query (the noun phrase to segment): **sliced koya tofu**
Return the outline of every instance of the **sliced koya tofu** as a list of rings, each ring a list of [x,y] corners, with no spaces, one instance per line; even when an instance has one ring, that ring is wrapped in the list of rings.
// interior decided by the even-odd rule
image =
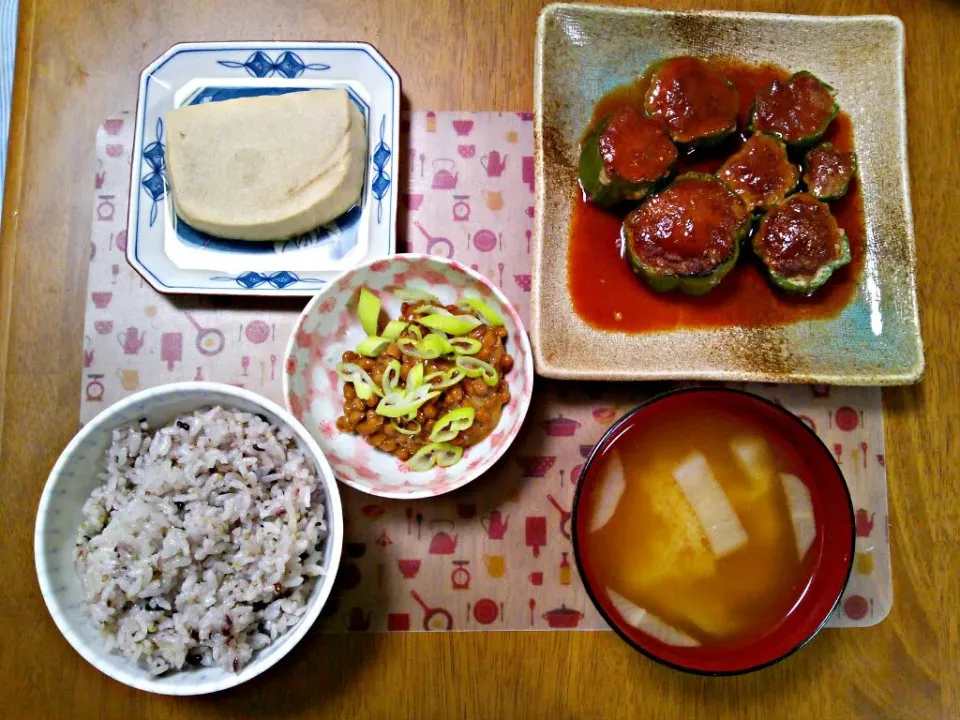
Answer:
[[[695,639],[668,624],[657,616],[631,602],[626,598],[607,587],[607,593],[613,605],[628,624],[667,644],[680,647],[696,647],[701,644]]]
[[[613,516],[625,489],[625,476],[622,461],[618,452],[614,448],[606,461],[600,475],[595,493],[589,528],[592,533],[605,526]]]
[[[218,237],[242,240],[278,240],[298,235],[330,222],[360,201],[367,155],[366,129],[363,117],[344,89],[330,89],[236,99],[183,107],[167,113],[166,177],[171,189],[177,216],[197,229]]]
[[[800,478],[790,474],[782,473],[780,479],[785,492],[792,521],[798,556],[801,560],[805,556],[815,540],[817,531],[813,506],[810,490]]]
[[[679,485],[702,525],[714,554],[719,558],[736,551],[747,542],[748,536],[725,492],[715,477],[705,456],[699,452],[693,452],[678,466],[673,470],[673,477]]]

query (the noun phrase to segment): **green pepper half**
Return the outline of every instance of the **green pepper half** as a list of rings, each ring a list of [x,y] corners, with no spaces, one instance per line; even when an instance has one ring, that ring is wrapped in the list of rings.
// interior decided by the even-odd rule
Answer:
[[[740,244],[750,230],[751,215],[743,201],[716,177],[697,173],[688,173],[679,177],[666,189],[647,198],[642,205],[627,216],[622,229],[622,237],[632,269],[655,290],[661,292],[676,290],[692,295],[699,295],[709,292],[728,274],[738,261]]]
[[[678,156],[677,148],[670,139],[664,123],[660,119],[648,118],[634,108],[624,108],[603,119],[587,134],[582,143],[579,165],[580,185],[591,201],[603,206],[610,206],[621,202],[641,200],[663,179],[668,175]]]

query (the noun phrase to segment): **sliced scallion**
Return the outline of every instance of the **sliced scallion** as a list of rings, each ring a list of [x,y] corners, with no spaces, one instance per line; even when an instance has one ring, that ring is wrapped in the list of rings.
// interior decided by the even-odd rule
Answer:
[[[430,443],[419,450],[412,456],[408,462],[410,469],[417,472],[421,472],[429,470],[436,465],[443,467],[448,467],[456,463],[462,457],[463,451],[461,447],[443,443]]]
[[[441,467],[450,467],[459,461],[463,454],[463,448],[459,446],[444,444],[440,444],[441,446],[437,452],[437,464]]]
[[[396,390],[384,396],[377,406],[376,412],[384,417],[397,418],[405,416],[417,411],[422,405],[441,394],[437,392],[430,392],[431,388],[427,386],[422,386],[415,391],[409,393],[402,390]]]
[[[504,325],[504,320],[495,310],[486,303],[477,298],[466,297],[461,299],[457,302],[457,306],[462,309],[471,311],[477,314],[488,326],[495,327]]]
[[[408,326],[407,322],[399,320],[390,320],[381,335],[384,338],[393,341],[397,340]]]
[[[338,375],[344,382],[353,384],[358,397],[362,400],[367,400],[375,394],[382,397],[383,393],[365,370],[355,363],[350,363],[340,362],[336,368]]]
[[[471,315],[450,315],[432,314],[421,317],[419,322],[425,326],[433,330],[437,330],[455,336],[464,335],[481,325],[481,321],[477,318]]]
[[[399,361],[392,359],[388,363],[383,373],[382,380],[382,385],[384,393],[388,394],[393,392],[398,389],[401,377],[401,365]]]
[[[488,386],[492,387],[497,385],[499,381],[499,377],[497,371],[490,363],[471,356],[465,356],[461,355],[456,358],[456,366],[463,370],[466,375],[473,378],[482,377],[484,381]]]
[[[481,341],[474,338],[460,336],[462,337],[452,337],[449,341],[456,354],[461,355],[473,355],[480,351],[482,345]]]
[[[414,302],[425,301],[441,305],[441,301],[428,291],[410,287],[396,291],[396,296],[403,301],[408,302]]]
[[[376,358],[390,346],[391,340],[382,337],[372,336],[368,336],[357,345],[356,352],[361,355]]]
[[[417,389],[423,384],[424,378],[424,366],[422,363],[418,363],[407,372],[406,385],[407,389],[412,391]]]
[[[400,426],[395,422],[391,422],[392,427],[399,433],[408,436],[414,436],[420,433],[422,429],[419,423],[414,423],[416,427],[414,430],[407,429]]]
[[[453,349],[446,337],[438,333],[429,333],[418,343],[421,350],[429,353],[438,352],[438,356],[452,353]]]
[[[461,382],[466,376],[465,372],[460,368],[455,367],[448,371],[439,371],[428,374],[424,378],[424,383],[430,383],[433,389],[438,390],[449,388]],[[432,381],[439,379],[439,382]]]
[[[397,342],[401,352],[416,359],[435,359],[449,353],[453,352],[453,348],[445,337],[436,333],[430,333],[418,342],[410,338],[400,338]]]
[[[445,443],[451,441],[462,431],[466,430],[472,426],[475,416],[475,408],[467,406],[450,411],[437,420],[429,438],[431,442]]]
[[[363,330],[369,336],[373,336],[377,335],[378,324],[381,307],[381,302],[377,296],[365,288],[361,288],[360,293],[358,309],[358,313]]]
[[[430,315],[453,316],[446,308],[441,305],[436,305],[428,304],[415,308],[412,312],[416,315]]]

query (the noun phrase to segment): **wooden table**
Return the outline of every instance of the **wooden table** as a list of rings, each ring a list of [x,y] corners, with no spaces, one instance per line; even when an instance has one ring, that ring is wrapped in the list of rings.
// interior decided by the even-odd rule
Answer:
[[[149,719],[267,717],[519,717],[784,718],[960,718],[960,490],[958,322],[960,315],[960,180],[957,78],[960,67],[960,7],[952,0],[788,0],[687,4],[784,12],[900,14],[906,24],[909,151],[918,251],[919,291],[928,362],[922,384],[884,392],[896,603],[889,618],[872,629],[827,631],[794,658],[762,673],[734,679],[703,679],[666,670],[632,651],[611,633],[487,633],[346,637],[312,633],[278,667],[248,685],[213,697],[177,700],[130,690],[100,674],[69,647],[47,614],[34,576],[32,544],[35,510],[47,472],[77,427],[90,208],[89,188],[96,126],[109,114],[134,109],[139,69],[177,41],[225,39],[357,39],[374,43],[400,72],[408,106],[421,109],[530,109],[537,0],[354,0],[350,2],[186,0],[107,2],[100,0],[20,0],[15,98],[0,252],[0,659],[0,718],[136,717]]]

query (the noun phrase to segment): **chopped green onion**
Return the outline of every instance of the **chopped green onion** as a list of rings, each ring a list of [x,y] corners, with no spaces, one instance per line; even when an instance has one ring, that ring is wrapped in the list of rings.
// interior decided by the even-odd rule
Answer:
[[[429,353],[438,352],[437,357],[453,352],[453,349],[446,337],[437,333],[430,333],[419,342],[418,347],[423,351]]]
[[[402,353],[416,359],[434,359],[439,357],[440,353],[429,354],[425,353],[419,349],[419,345],[417,341],[412,338],[401,338],[397,341],[399,349]]]
[[[404,435],[409,436],[414,436],[420,433],[422,428],[418,422],[413,424],[417,425],[415,430],[411,430],[400,427],[396,422],[391,422],[391,426],[398,432]]]
[[[412,456],[408,462],[410,469],[417,472],[429,471],[435,464],[444,467],[448,467],[456,463],[462,457],[463,451],[462,447],[441,443],[430,443],[419,450]]]
[[[430,329],[441,331],[450,335],[458,336],[466,334],[481,325],[481,321],[475,317],[468,315],[450,315],[432,314],[420,318],[419,322]]]
[[[459,461],[463,454],[463,448],[458,446],[443,444],[442,443],[436,454],[437,464],[441,467],[450,467]]]
[[[346,383],[353,383],[357,396],[362,400],[367,400],[375,394],[379,396],[383,395],[382,391],[376,385],[366,371],[358,365],[354,363],[346,363],[342,362],[337,365],[336,369],[339,377]]]
[[[385,339],[393,341],[397,340],[408,326],[407,322],[399,320],[390,320],[381,335]]]
[[[437,464],[441,467],[450,467],[460,460],[463,454],[463,448],[459,446],[440,444],[441,446],[437,452]]]
[[[425,359],[423,353],[421,353],[418,347],[418,341],[412,338],[407,337],[401,338],[397,341],[398,347],[403,354],[419,359]]]
[[[436,333],[430,333],[418,342],[410,338],[400,338],[397,342],[401,352],[416,359],[435,359],[454,351],[452,347],[445,337]]]
[[[396,390],[384,396],[376,408],[376,412],[385,417],[395,418],[406,416],[418,410],[423,404],[440,395],[440,392],[430,392],[431,388],[427,386],[422,386],[415,391],[409,393],[402,390]]]
[[[482,342],[474,338],[466,337],[455,337],[448,340],[453,347],[455,353],[459,355],[473,355],[480,351],[482,347]]]
[[[446,389],[455,385],[462,381],[466,376],[463,370],[455,367],[449,371],[439,371],[431,373],[424,377],[424,383],[431,383],[432,388],[436,390]],[[436,378],[440,378],[440,382],[436,383],[431,382]]]
[[[451,312],[441,305],[432,305],[428,304],[414,309],[412,312],[417,315],[433,315],[452,316]]]
[[[369,357],[377,357],[388,348],[392,341],[383,337],[369,336],[358,344],[356,351],[358,354]]]
[[[408,326],[407,331],[416,336],[416,338],[418,341],[423,338],[421,330],[419,326],[413,323]]]
[[[437,420],[429,437],[430,441],[440,443],[452,441],[461,431],[465,431],[473,425],[476,410],[472,407],[461,407],[446,414]]]
[[[504,325],[504,320],[496,311],[483,301],[476,298],[466,297],[458,301],[457,306],[462,309],[474,311],[488,326],[495,327]]]
[[[436,463],[436,444],[428,444],[419,449],[410,459],[408,462],[409,467],[416,472],[424,472],[430,470]]]
[[[363,330],[369,336],[376,336],[377,332],[381,307],[381,302],[377,296],[365,288],[361,288],[359,300],[358,313]]]
[[[402,289],[396,292],[396,296],[403,301],[408,302],[413,302],[426,301],[441,304],[440,300],[430,293],[426,291],[411,287]]]
[[[462,355],[457,357],[456,361],[456,366],[462,369],[467,376],[472,378],[481,377],[487,385],[492,387],[497,385],[499,381],[498,373],[492,365],[475,357]]]
[[[407,389],[411,391],[415,390],[423,384],[424,378],[424,366],[422,363],[418,363],[408,371],[406,382]]]
[[[383,373],[382,380],[382,385],[384,393],[390,393],[396,390],[399,386],[401,375],[401,365],[399,361],[392,359],[388,363]]]

